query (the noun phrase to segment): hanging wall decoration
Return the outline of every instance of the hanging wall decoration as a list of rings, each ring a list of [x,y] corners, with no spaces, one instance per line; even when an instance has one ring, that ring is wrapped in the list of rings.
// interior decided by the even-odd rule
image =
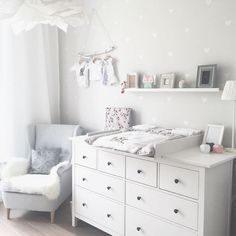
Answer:
[[[89,83],[92,81],[99,81],[105,86],[109,85],[113,85],[118,84],[119,80],[116,74],[115,65],[116,61],[110,54],[115,48],[114,44],[110,36],[98,14],[94,8],[89,19],[89,23],[87,28],[86,35],[84,35],[84,42],[82,43],[83,47],[78,54],[78,60],[72,68],[72,71],[75,71],[79,87],[89,87]]]

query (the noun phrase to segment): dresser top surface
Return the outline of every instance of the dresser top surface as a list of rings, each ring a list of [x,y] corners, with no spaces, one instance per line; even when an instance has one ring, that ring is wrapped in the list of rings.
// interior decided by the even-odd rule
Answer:
[[[114,150],[105,148],[100,148],[87,144],[84,140],[86,136],[78,136],[70,139],[83,147],[93,148],[107,152],[109,152],[120,155],[124,155],[124,156],[136,158],[148,161],[163,163],[169,162],[173,162],[188,165],[199,167],[208,168],[212,168],[216,166],[221,165],[236,158],[236,154],[235,153],[225,152],[221,154],[213,153],[214,152],[208,153],[202,153],[201,154],[199,146],[183,150],[178,152],[172,153],[167,154],[162,157],[154,157],[141,156],[134,154]]]
[[[235,153],[225,152],[221,154],[210,152],[212,153],[201,153],[199,147],[195,147],[193,148],[187,149],[176,153],[168,154],[168,156],[163,158],[159,158],[159,161],[162,162],[160,159],[175,162],[182,162],[180,163],[196,166],[207,168],[211,168],[225,163],[232,160],[236,157]]]

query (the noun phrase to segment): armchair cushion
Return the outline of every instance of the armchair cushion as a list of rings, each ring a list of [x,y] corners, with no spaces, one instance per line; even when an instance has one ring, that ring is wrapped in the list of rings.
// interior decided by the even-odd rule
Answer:
[[[29,172],[31,174],[49,174],[52,167],[56,166],[60,161],[60,157],[61,149],[57,148],[55,149],[44,149],[32,150],[31,163],[30,169]]]

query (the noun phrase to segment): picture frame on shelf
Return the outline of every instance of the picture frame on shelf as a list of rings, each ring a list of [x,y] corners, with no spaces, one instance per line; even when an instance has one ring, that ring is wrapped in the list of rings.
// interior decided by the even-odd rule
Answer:
[[[197,78],[196,87],[199,88],[214,88],[215,83],[215,79],[216,75],[217,64],[212,64],[210,65],[199,65],[197,71]]]
[[[166,74],[161,74],[160,77],[160,88],[174,88],[175,84],[175,77],[176,77],[175,73],[164,73]]]
[[[210,143],[218,144],[221,145],[222,143],[224,132],[224,127],[225,126],[221,125],[208,124],[205,130],[204,136],[203,139],[203,144]]]
[[[138,74],[136,73],[128,73],[127,76],[127,88],[139,88]]]

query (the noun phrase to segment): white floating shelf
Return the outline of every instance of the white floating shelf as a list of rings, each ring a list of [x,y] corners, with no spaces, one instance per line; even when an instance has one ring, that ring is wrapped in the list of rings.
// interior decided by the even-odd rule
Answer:
[[[215,93],[220,92],[220,89],[218,88],[152,88],[148,89],[144,88],[128,88],[124,90],[127,92],[147,92],[152,93],[150,92],[155,93],[172,92],[189,93]]]

